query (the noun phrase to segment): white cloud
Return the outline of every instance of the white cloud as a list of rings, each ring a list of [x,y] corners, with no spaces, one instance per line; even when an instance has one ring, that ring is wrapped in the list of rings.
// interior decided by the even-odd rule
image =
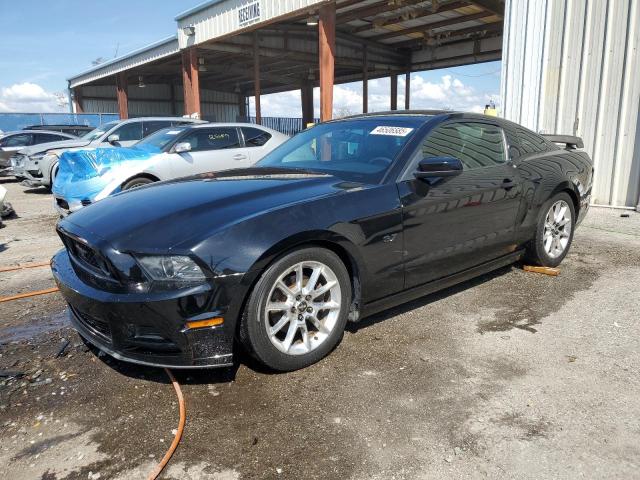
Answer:
[[[452,75],[443,75],[438,82],[429,81],[418,74],[413,74],[411,78],[411,109],[444,109],[475,112],[482,112],[485,105],[491,100],[496,100],[498,96],[497,92],[479,92],[475,88]],[[300,95],[299,91],[278,94],[266,95],[262,97],[262,112],[264,116],[301,117]],[[362,112],[362,82],[334,86],[334,112],[342,114],[356,114]],[[390,78],[385,78],[369,80],[369,97],[368,102],[370,111],[381,111],[390,109]],[[405,78],[401,75],[398,82],[398,108],[404,108]],[[315,116],[319,116],[319,89],[315,88],[314,93]],[[251,111],[254,112],[253,101],[251,101]]]
[[[45,91],[41,86],[34,83],[24,82],[26,83],[15,84],[0,90],[0,112],[22,112],[29,113],[52,112],[64,112],[68,110],[66,103],[66,96],[61,93],[54,93]]]

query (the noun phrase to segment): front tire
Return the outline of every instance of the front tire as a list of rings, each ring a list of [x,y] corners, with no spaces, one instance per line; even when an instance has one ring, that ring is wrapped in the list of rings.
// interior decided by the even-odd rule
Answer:
[[[566,256],[570,248],[574,234],[576,214],[573,199],[566,193],[562,192],[555,195],[546,202],[541,209],[541,213],[538,222],[535,235],[527,250],[528,260],[537,265],[548,267],[557,267]]]
[[[291,371],[303,368],[317,362],[331,352],[342,338],[347,319],[351,295],[351,284],[349,275],[340,258],[331,251],[321,248],[305,248],[293,252],[279,259],[265,271],[258,281],[247,303],[240,326],[240,338],[244,346],[258,361],[275,370],[282,371]]]
[[[122,189],[123,191],[135,188],[154,183],[154,180],[147,177],[136,177],[129,180],[123,184]]]

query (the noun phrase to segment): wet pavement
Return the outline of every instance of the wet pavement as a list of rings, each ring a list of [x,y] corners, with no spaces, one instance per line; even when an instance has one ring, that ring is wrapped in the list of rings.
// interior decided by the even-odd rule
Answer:
[[[577,232],[573,248],[556,277],[524,272],[515,265],[350,325],[341,344],[327,359],[302,371],[273,375],[242,354],[232,369],[177,372],[187,403],[187,423],[181,444],[161,479],[296,479],[567,478],[638,478],[640,459],[640,213],[621,219],[619,210],[593,210]],[[57,294],[0,304],[0,372],[19,377],[0,377],[0,475],[13,479],[145,478],[168,448],[178,421],[177,399],[163,371],[120,363],[85,345],[65,322],[64,304]],[[7,221],[0,233],[0,265],[46,260],[59,247],[49,195],[29,192],[11,183],[5,184],[20,218]],[[0,296],[49,287],[53,281],[47,268],[0,275]]]

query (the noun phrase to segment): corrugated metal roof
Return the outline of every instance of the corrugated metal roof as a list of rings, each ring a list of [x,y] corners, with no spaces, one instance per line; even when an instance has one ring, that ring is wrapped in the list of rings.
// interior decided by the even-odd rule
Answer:
[[[179,48],[176,34],[131,52],[119,57],[95,66],[69,78],[68,81],[71,88],[90,82],[94,80],[120,72],[148,62],[156,60],[179,52]]]
[[[506,6],[502,86],[504,116],[539,132],[577,135],[583,138],[586,150],[594,160],[595,172],[593,196],[594,203],[622,206],[637,206],[640,193],[640,80],[640,0],[611,1],[603,0],[577,1],[555,0],[508,0]]]
[[[201,11],[213,5],[226,1],[227,0],[209,0],[197,5],[178,14],[174,19],[178,21],[186,17]]]

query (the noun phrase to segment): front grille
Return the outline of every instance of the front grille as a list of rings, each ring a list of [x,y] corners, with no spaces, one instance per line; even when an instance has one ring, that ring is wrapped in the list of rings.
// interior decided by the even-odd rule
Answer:
[[[63,241],[71,256],[85,267],[101,276],[109,278],[114,278],[108,263],[100,253],[86,244],[72,237],[63,234]]]
[[[112,342],[112,337],[110,325],[106,322],[100,319],[80,311],[74,308],[73,311],[77,319],[89,330],[95,335],[110,343]]]
[[[22,167],[25,163],[26,158],[24,155],[20,154],[16,154],[11,157],[11,163],[12,167]]]

